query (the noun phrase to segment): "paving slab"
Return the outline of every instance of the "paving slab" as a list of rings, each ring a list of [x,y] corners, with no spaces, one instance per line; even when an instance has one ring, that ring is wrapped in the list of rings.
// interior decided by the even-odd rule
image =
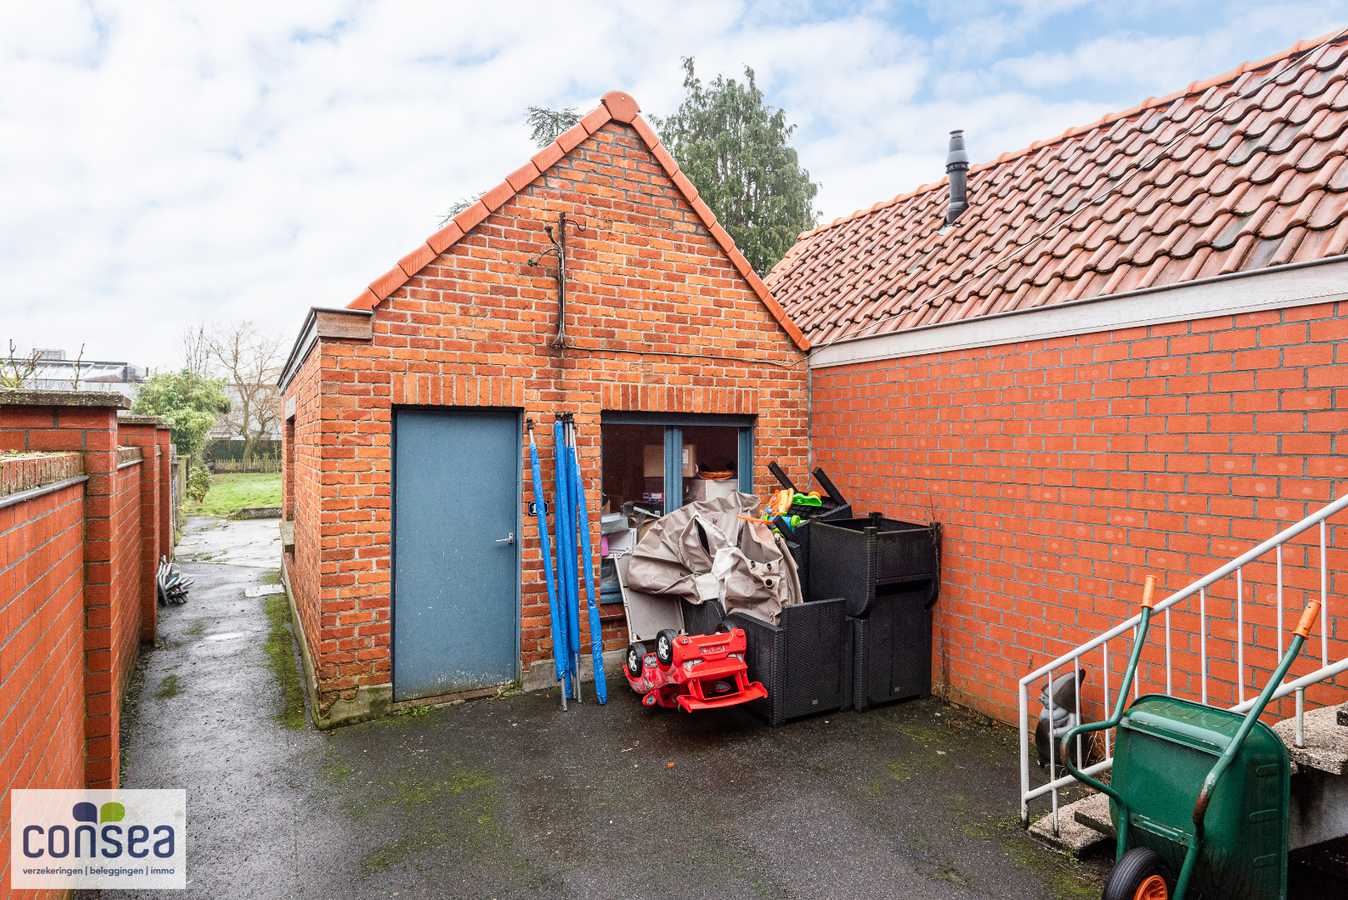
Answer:
[[[622,681],[610,685],[607,706],[588,701],[562,712],[554,689],[419,711],[320,733],[304,717],[282,596],[247,598],[245,589],[274,581],[275,571],[248,562],[244,533],[192,520],[181,568],[195,582],[187,605],[162,610],[160,647],[147,655],[125,735],[126,788],[185,788],[188,793],[188,886],[184,897],[614,898],[651,896],[685,898],[1070,898],[1099,896],[1104,862],[1078,861],[1035,844],[1018,824],[1016,732],[936,699],[894,704],[864,713],[827,713],[776,728],[737,708],[697,714],[645,708]],[[106,892],[103,898],[157,896],[157,892]]]
[[[194,517],[189,519],[183,535],[175,551],[175,563],[212,561],[217,564],[272,570],[277,568],[281,550],[280,519],[262,519],[230,520],[205,517]]]
[[[1272,726],[1274,731],[1287,744],[1290,756],[1294,764],[1300,767],[1314,769],[1335,775],[1344,775],[1348,770],[1348,726],[1339,724],[1340,706],[1311,709],[1304,714],[1303,736],[1305,741],[1301,747],[1296,745],[1296,723],[1294,718],[1280,721]]]
[[[1057,830],[1053,830],[1055,818],[1049,814],[1032,823],[1029,830],[1031,836],[1050,847],[1078,856],[1084,856],[1100,849],[1111,840],[1106,829],[1112,829],[1112,823],[1107,796],[1103,794],[1093,794],[1060,807],[1056,818]]]

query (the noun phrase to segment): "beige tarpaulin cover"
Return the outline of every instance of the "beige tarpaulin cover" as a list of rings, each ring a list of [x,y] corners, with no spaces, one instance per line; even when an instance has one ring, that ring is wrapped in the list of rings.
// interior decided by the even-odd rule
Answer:
[[[795,564],[782,538],[765,525],[739,519],[737,515],[754,513],[759,501],[751,494],[737,493],[726,497],[689,504],[659,519],[635,547],[627,574],[628,585],[644,593],[701,604],[709,600],[722,599],[727,613],[741,611],[776,625],[782,607],[801,602],[802,594]]]

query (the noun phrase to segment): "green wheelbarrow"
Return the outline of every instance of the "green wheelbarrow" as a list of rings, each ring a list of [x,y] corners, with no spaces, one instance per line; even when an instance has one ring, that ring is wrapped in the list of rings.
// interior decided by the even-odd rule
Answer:
[[[1279,900],[1286,897],[1290,762],[1286,745],[1259,718],[1308,636],[1320,609],[1318,599],[1307,604],[1287,651],[1249,713],[1241,714],[1163,695],[1142,695],[1123,711],[1150,625],[1154,577],[1146,578],[1140,623],[1113,714],[1105,721],[1078,726],[1063,734],[1059,749],[1063,764],[1076,779],[1108,795],[1118,833],[1115,864],[1104,888],[1103,900],[1181,900],[1191,891],[1205,900]],[[1113,727],[1117,728],[1110,786],[1080,772],[1067,749],[1078,736]]]

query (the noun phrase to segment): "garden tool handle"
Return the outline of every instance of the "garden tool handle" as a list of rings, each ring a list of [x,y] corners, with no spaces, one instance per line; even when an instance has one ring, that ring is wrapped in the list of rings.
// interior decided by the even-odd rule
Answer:
[[[1071,741],[1084,734],[1116,727],[1122,719],[1128,693],[1140,660],[1141,649],[1145,642],[1150,623],[1156,577],[1149,574],[1144,580],[1142,606],[1136,637],[1119,691],[1113,713],[1101,722],[1079,725],[1064,734],[1059,744],[1059,753],[1065,767],[1071,775],[1079,781],[1109,796],[1121,805],[1125,805],[1121,796],[1111,787],[1081,772],[1072,762],[1069,749]]]
[[[1304,638],[1308,637],[1310,632],[1314,625],[1319,613],[1320,603],[1319,599],[1312,599],[1307,605],[1297,626],[1294,633]]]
[[[1303,645],[1318,615],[1320,604],[1319,599],[1313,599],[1308,604],[1295,631],[1289,648],[1223,753],[1206,778],[1195,804],[1192,815],[1196,841],[1200,843],[1203,837],[1205,815],[1218,782],[1237,754],[1249,732],[1261,716]]]

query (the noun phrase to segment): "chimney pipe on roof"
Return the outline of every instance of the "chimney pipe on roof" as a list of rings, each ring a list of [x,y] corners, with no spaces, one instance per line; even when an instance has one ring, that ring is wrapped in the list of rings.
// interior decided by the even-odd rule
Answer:
[[[967,196],[967,172],[969,168],[969,158],[964,145],[963,130],[955,130],[951,133],[946,169],[949,179],[949,204],[944,225],[948,229],[968,207]]]

